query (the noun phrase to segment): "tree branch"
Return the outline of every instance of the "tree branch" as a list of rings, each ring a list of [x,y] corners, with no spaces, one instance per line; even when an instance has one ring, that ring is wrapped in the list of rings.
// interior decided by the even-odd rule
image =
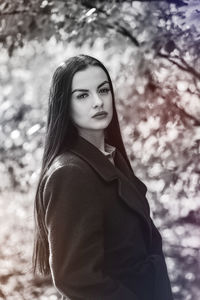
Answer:
[[[116,22],[114,23],[117,27],[117,32],[118,32],[124,36],[127,36],[135,46],[139,47],[140,45],[136,38],[133,36],[132,35],[124,26],[118,25]]]
[[[200,73],[198,72],[192,67],[187,64],[183,58],[180,58],[181,62],[185,65],[185,67],[183,66],[179,63],[173,60],[173,57],[171,57],[168,55],[164,54],[160,52],[157,55],[160,57],[165,58],[172,63],[182,70],[187,72],[193,75],[199,79],[200,79]]]
[[[175,102],[171,103],[174,107],[180,111],[184,116],[192,120],[193,120],[194,124],[194,126],[200,126],[200,120],[199,120],[195,117],[187,112],[175,103],[173,103]]]
[[[140,45],[136,38],[126,29],[128,28],[126,28],[115,21],[112,23],[115,25],[112,25],[109,23],[106,24],[107,26],[108,27],[112,29],[116,29],[116,31],[124,36],[128,37],[135,46],[139,47]],[[102,13],[103,14],[107,17],[109,18],[111,16],[101,7],[102,8],[98,8],[90,3],[89,1],[83,1],[83,3],[82,3],[86,8],[90,9],[95,8],[95,9],[98,13]],[[103,25],[105,26],[105,24]]]
[[[50,14],[50,12],[44,9],[36,10],[32,11],[28,9],[23,9],[25,10],[17,10],[6,12],[0,12],[0,16],[16,15],[23,14],[36,14],[34,15],[41,14],[46,14],[46,15]]]

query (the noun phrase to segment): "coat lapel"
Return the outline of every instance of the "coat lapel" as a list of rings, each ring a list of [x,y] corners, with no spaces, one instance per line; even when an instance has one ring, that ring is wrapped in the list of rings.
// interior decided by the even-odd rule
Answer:
[[[127,176],[123,178],[125,181],[128,180],[128,184],[131,184],[132,187],[139,198],[144,210],[147,211],[147,216],[149,216],[150,212],[150,210],[148,202],[145,196],[146,194],[147,189],[144,183],[139,180],[135,175],[133,171],[129,168],[125,160],[119,151],[117,150],[116,152],[115,161],[117,168],[121,171],[121,175],[122,177],[124,173]]]
[[[92,144],[83,138],[79,136],[74,144],[67,149],[72,152],[87,162],[106,182],[110,182],[114,180],[118,180],[118,193],[121,199],[123,199],[125,203],[141,217],[146,225],[151,236],[151,226],[149,212],[149,207],[146,200],[145,195],[141,193],[141,189],[139,189],[137,180],[135,178],[134,173],[130,170],[125,161],[123,157],[118,150],[116,150],[115,161],[116,167],[105,157],[103,153],[99,150]],[[142,182],[141,185],[145,185]]]

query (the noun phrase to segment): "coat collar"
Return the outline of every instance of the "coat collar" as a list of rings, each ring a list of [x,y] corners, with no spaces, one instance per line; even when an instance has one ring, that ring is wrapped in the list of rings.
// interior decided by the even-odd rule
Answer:
[[[133,178],[136,178],[132,170],[128,166],[125,160],[119,151],[116,148],[115,157],[115,166],[110,162],[100,150],[88,141],[80,136],[78,137],[69,150],[78,156],[89,164],[106,182],[110,182],[114,180],[118,180],[118,194],[130,208],[137,212],[142,218],[145,222],[148,228],[151,236],[151,229],[149,211],[149,207],[145,196],[138,187],[138,182]]]
[[[116,170],[114,166],[112,164],[105,156],[100,150],[91,143],[79,135],[76,140],[74,142],[69,148],[69,150],[84,160],[90,165],[91,165],[94,170],[106,181],[108,182],[113,180],[118,177],[117,176]]]

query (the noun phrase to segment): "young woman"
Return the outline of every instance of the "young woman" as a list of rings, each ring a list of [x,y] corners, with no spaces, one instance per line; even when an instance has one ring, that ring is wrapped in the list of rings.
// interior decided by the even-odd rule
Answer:
[[[115,105],[112,83],[108,72],[102,63],[93,57],[82,55],[70,58],[58,67],[54,74],[50,91],[47,129],[42,169],[35,200],[36,238],[33,259],[35,273],[38,269],[44,275],[51,273],[54,285],[62,295],[62,299],[83,300],[172,300],[172,294],[165,261],[163,254],[161,236],[150,218],[149,207],[146,197],[146,186],[134,175],[122,141]]]

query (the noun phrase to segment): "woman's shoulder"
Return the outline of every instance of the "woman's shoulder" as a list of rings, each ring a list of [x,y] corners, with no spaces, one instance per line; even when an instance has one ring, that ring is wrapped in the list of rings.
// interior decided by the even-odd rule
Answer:
[[[39,189],[41,194],[50,190],[57,185],[66,184],[73,179],[75,179],[77,183],[82,182],[84,178],[88,178],[88,172],[87,170],[88,168],[85,162],[79,157],[69,151],[66,151],[66,152],[59,155],[53,160],[49,167],[44,174],[41,180]]]
[[[64,172],[72,172],[78,170],[86,170],[86,163],[80,157],[69,151],[65,151],[65,152],[57,156],[56,157],[52,162],[46,172],[45,177],[52,177],[53,174]]]
[[[55,158],[46,172],[42,178],[39,190],[40,194],[44,207],[48,207],[47,206],[53,194],[57,196],[63,194],[63,195],[67,194],[67,195],[72,197],[77,194],[81,197],[83,192],[89,188],[89,183],[94,182],[94,177],[90,170],[88,172],[88,167],[86,163],[80,158],[74,154],[69,152],[67,152],[60,155]]]

